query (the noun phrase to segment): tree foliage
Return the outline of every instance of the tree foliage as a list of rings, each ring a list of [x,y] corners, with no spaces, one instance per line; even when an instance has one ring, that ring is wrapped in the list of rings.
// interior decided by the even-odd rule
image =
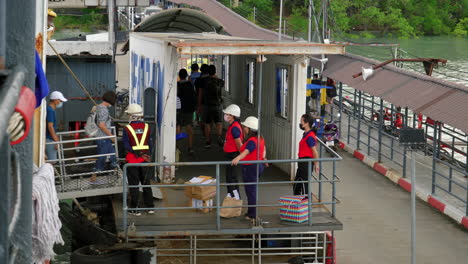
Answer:
[[[385,35],[390,34],[405,38],[421,35],[443,35],[452,34],[460,36],[467,36],[468,12],[468,0],[343,0],[329,0],[330,16],[329,23],[333,31],[340,31],[349,34],[359,34],[368,35],[372,34]],[[308,0],[283,0],[283,14],[290,24],[298,28],[307,29]],[[256,7],[259,12],[276,19],[279,13],[280,0],[242,0],[240,6],[250,8]],[[322,0],[314,0],[316,12],[321,9]]]

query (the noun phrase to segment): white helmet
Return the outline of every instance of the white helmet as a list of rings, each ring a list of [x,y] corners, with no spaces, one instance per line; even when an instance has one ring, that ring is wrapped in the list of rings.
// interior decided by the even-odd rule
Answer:
[[[141,106],[137,104],[130,104],[125,112],[130,115],[137,116],[143,116],[143,112]]]
[[[232,104],[227,107],[227,108],[223,110],[223,113],[232,115],[236,117],[240,117],[241,113],[241,110],[239,106],[235,104]]]
[[[240,123],[243,125],[253,130],[257,131],[258,129],[258,119],[256,117],[250,116],[246,118],[244,122]]]

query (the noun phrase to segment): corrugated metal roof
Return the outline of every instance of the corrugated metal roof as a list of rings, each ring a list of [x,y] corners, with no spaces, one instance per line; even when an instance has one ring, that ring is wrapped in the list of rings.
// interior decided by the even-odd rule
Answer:
[[[375,70],[373,75],[364,82],[363,77],[353,78],[352,75],[361,72],[361,67],[369,68],[373,65],[381,63],[364,57],[348,54],[342,55],[329,55],[328,60],[323,75],[346,84],[351,87],[381,98],[398,106],[407,107],[418,113],[420,113],[464,131],[468,133],[468,87],[463,85],[450,82],[399,68],[392,65],[387,65],[381,68]],[[321,66],[319,61],[312,60],[312,67],[320,68]]]
[[[171,2],[178,4],[185,4],[196,7],[201,9],[205,12],[211,17],[221,22],[224,27],[223,29],[231,35],[236,36],[250,38],[256,38],[266,40],[278,40],[278,33],[270,30],[265,29],[260,27],[236,13],[231,10],[222,4],[216,1],[212,0],[171,0]],[[283,36],[284,39],[291,39],[287,36]]]
[[[83,55],[87,56],[91,55],[96,56],[112,56],[112,51],[111,47],[110,42],[106,41],[107,42],[101,41],[50,41],[51,45],[62,55],[74,56],[78,56]],[[56,54],[49,45],[46,45],[46,56],[55,56]]]
[[[138,32],[211,32],[226,34],[222,24],[217,20],[197,10],[185,8],[178,8],[176,9],[169,9],[155,14],[141,22],[133,31]]]

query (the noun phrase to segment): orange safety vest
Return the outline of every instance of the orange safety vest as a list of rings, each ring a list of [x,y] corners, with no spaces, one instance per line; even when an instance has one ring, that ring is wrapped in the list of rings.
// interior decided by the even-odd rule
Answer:
[[[231,132],[232,130],[232,128],[237,127],[241,132],[240,136],[241,140],[243,138],[243,134],[241,126],[237,120],[235,120],[228,128],[226,135],[226,138],[225,143],[223,148],[224,152],[228,153],[237,152],[238,150],[235,140]]]
[[[314,158],[314,155],[312,150],[311,147],[308,146],[307,141],[309,137],[313,137],[316,142],[317,142],[316,136],[314,132],[311,130],[306,133],[306,135],[300,140],[299,144],[299,148],[298,157],[301,158],[307,157],[310,158]]]
[[[260,144],[258,144],[258,138],[257,136],[249,138],[242,146],[241,149],[241,153],[245,150],[249,141],[253,141],[254,142],[256,146],[255,150],[249,153],[242,161],[249,161],[260,160],[264,160],[264,149],[265,151],[264,139],[262,138],[260,138]],[[257,155],[259,149],[260,151],[259,159],[257,159]],[[241,164],[244,165],[252,165],[250,164]]]

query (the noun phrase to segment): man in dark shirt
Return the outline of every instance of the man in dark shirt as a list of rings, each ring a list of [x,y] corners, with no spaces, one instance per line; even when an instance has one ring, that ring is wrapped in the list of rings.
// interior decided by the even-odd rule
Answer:
[[[194,88],[189,80],[187,80],[188,72],[184,69],[179,70],[179,76],[180,80],[177,84],[177,97],[179,97],[181,102],[181,109],[178,113],[179,116],[177,125],[181,127],[185,126],[188,136],[188,149],[189,153],[193,153],[193,132],[192,125],[194,113],[196,106],[196,96]]]
[[[318,98],[319,90],[320,89],[312,89],[311,96],[308,106],[309,105],[313,111],[320,111],[320,98]],[[318,85],[322,85],[321,79],[319,79],[319,75],[318,74],[314,74],[311,83],[314,84]]]
[[[218,144],[223,147],[224,141],[222,135],[222,116],[221,111],[222,101],[221,92],[224,85],[224,81],[216,77],[216,68],[214,65],[210,65],[208,68],[209,77],[204,79],[204,85],[200,87],[198,98],[198,103],[203,105],[203,121],[205,124],[205,131],[206,143],[205,147],[210,149],[211,145],[211,124],[215,123],[217,132],[218,140]]]

